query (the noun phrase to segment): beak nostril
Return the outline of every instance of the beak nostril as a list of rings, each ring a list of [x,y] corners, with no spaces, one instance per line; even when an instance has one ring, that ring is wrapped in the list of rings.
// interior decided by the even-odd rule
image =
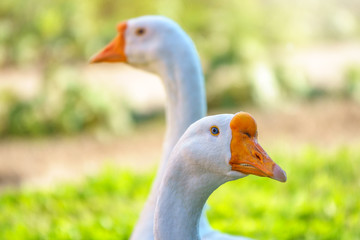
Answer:
[[[254,154],[256,158],[260,161],[262,161],[262,158],[260,154],[256,152]]]

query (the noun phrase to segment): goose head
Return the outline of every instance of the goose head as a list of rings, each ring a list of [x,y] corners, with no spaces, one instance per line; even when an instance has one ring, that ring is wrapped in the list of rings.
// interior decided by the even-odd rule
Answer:
[[[233,180],[248,176],[249,174],[263,177],[267,177],[284,183],[287,179],[286,174],[269,156],[257,141],[258,134],[255,119],[249,114],[245,112],[240,112],[234,115],[232,114],[225,114],[206,117],[198,121],[191,125],[182,138],[180,146],[180,153],[187,165],[195,167],[190,169],[194,169],[215,175],[224,177],[228,180]]]
[[[180,60],[188,54],[189,50],[194,50],[195,48],[191,40],[178,24],[173,21],[172,20],[162,16],[143,16],[141,17],[135,18],[122,22],[117,25],[117,35],[108,45],[90,59],[90,63],[109,62],[125,62],[136,67],[153,72],[157,72],[158,65],[167,61],[171,61],[175,58]]]

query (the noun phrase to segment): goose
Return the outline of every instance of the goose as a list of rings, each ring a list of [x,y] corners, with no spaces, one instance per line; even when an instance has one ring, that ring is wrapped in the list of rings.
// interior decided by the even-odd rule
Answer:
[[[157,174],[152,186],[150,193],[131,236],[131,240],[150,240],[154,239],[153,232],[153,227],[154,213],[160,182],[167,165],[168,158],[174,146],[185,131],[191,124],[205,116],[207,110],[203,75],[199,57],[194,44],[190,38],[182,29],[179,25],[170,19],[162,16],[142,16],[122,22],[117,25],[117,36],[103,49],[93,56],[90,60],[91,63],[112,62],[112,63],[123,62],[143,70],[157,74],[162,81],[166,94],[166,103],[165,107],[166,123],[166,130],[164,139],[162,156]],[[204,238],[209,239],[240,240],[245,238],[226,235],[212,229],[208,221],[204,210],[200,220],[200,235]]]
[[[205,117],[191,125],[180,139],[171,152],[161,183],[155,211],[154,235],[156,240],[197,240],[201,239],[199,232],[199,222],[204,204],[213,191],[226,182],[245,177],[251,174],[263,177],[268,177],[284,183],[287,179],[286,174],[267,154],[259,144],[257,140],[257,126],[253,117],[244,111],[236,114],[224,114]]]

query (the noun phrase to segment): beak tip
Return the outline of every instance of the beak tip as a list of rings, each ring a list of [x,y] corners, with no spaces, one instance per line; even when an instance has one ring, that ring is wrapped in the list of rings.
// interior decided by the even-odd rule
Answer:
[[[278,165],[275,165],[274,169],[273,170],[273,176],[272,178],[281,182],[285,182],[287,181],[287,177],[286,172],[281,169]]]
[[[89,63],[92,64],[92,63],[96,63],[100,62],[97,56],[98,55],[96,55],[92,56],[89,60]]]

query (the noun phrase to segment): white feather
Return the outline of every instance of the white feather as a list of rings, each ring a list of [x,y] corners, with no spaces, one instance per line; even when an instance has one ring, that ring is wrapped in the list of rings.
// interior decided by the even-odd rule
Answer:
[[[163,82],[165,89],[167,98],[166,105],[166,134],[163,147],[163,153],[158,172],[150,193],[143,210],[131,236],[132,240],[153,240],[153,227],[154,211],[161,179],[166,168],[169,155],[177,141],[189,126],[197,120],[206,115],[206,100],[203,75],[199,58],[195,46],[190,38],[181,28],[178,24],[167,18],[160,16],[144,16],[138,18],[130,19],[127,23],[127,28],[125,34],[125,51],[128,63],[134,66],[159,75]],[[244,239],[240,237],[232,237],[213,230],[207,220],[205,213],[203,212],[200,219],[200,234],[205,239],[223,239],[225,240]],[[140,37],[136,35],[136,29],[142,27],[146,32]]]
[[[155,214],[155,222],[154,231],[156,240],[178,240],[189,239],[193,240],[200,239],[200,234],[199,229],[201,212],[207,199],[213,191],[226,182],[247,176],[239,172],[232,171],[229,162],[231,158],[230,145],[232,134],[230,127],[230,122],[233,116],[229,114],[224,114],[204,118],[191,125],[176,145],[171,153],[163,179],[161,183]],[[214,232],[210,233],[206,236],[202,236],[202,239],[240,239],[228,235],[228,236]],[[220,134],[216,137],[209,132],[212,125],[216,125],[220,130]]]

